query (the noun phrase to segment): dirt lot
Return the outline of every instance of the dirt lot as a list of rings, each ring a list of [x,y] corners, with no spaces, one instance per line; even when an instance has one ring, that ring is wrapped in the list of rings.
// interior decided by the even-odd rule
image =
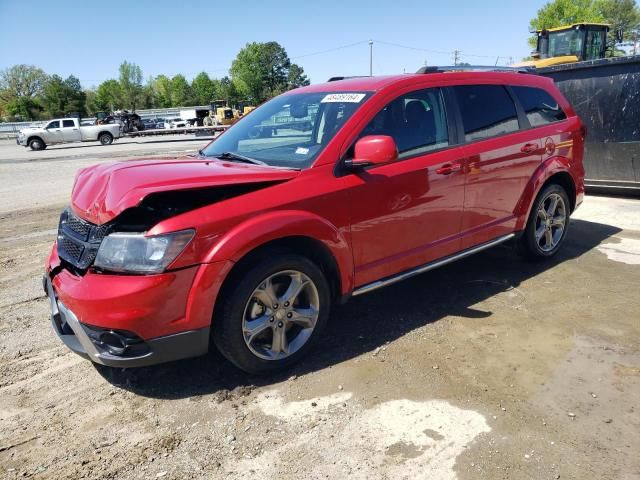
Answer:
[[[640,479],[640,201],[589,196],[574,217],[563,252],[549,263],[523,263],[506,245],[355,300],[336,309],[319,349],[301,366],[276,378],[253,378],[240,373],[216,354],[158,367],[128,371],[101,371],[68,351],[51,331],[47,304],[40,282],[44,257],[55,234],[58,214],[68,197],[75,168],[105,159],[104,147],[74,147],[73,152],[51,149],[30,156],[21,148],[3,142],[0,151],[0,478],[269,478],[582,479]],[[128,153],[146,155],[153,150],[170,154],[199,148],[199,141],[131,146]],[[128,154],[126,150],[112,150],[114,156]]]

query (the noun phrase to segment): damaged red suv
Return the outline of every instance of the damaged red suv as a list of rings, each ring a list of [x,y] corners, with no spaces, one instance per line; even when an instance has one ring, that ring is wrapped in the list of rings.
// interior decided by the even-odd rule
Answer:
[[[205,354],[214,344],[231,362],[247,372],[263,373],[281,369],[301,359],[318,339],[333,304],[407,278],[509,240],[530,258],[552,257],[564,242],[571,212],[583,201],[583,151],[585,130],[575,112],[549,79],[517,72],[424,70],[418,74],[344,79],[293,90],[263,104],[193,157],[104,163],[81,170],[75,179],[70,206],[61,214],[57,238],[47,262],[44,284],[51,303],[53,328],[69,349],[99,364],[117,367],[136,367]]]

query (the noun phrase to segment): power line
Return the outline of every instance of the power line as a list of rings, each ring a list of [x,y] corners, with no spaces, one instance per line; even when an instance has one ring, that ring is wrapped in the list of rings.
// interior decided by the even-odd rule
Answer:
[[[423,52],[450,56],[452,53],[452,51],[445,51],[427,49],[419,47],[412,46],[383,41],[374,39],[376,43],[412,50]],[[506,58],[511,55],[498,55],[476,54],[465,53],[465,56],[471,57],[484,58]]]
[[[370,41],[368,39],[360,41],[324,50],[314,52],[295,56],[290,57],[290,59],[297,59],[306,57],[313,56],[340,50],[367,43]]]
[[[375,42],[385,45],[397,47],[407,49],[430,53],[441,54],[446,55],[450,55],[451,51],[441,51],[426,49],[418,47],[409,46],[395,43],[378,40],[374,39]]]

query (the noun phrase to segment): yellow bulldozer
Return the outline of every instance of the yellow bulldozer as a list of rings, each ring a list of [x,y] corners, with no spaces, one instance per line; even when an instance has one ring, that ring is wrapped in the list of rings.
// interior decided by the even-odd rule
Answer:
[[[220,100],[211,103],[211,115],[217,124],[222,125],[231,125],[238,121],[242,116],[252,111],[256,107],[242,103],[238,104],[236,108],[229,107],[226,101]]]
[[[531,55],[532,59],[512,65],[516,67],[527,67],[544,68],[562,64],[566,64],[605,58],[606,52],[608,47],[607,38],[611,25],[598,23],[578,23],[569,25],[537,31],[537,44],[536,49]]]

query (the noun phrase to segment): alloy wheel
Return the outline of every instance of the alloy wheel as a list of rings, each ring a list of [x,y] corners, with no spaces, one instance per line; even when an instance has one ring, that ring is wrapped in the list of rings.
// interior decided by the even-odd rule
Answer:
[[[316,286],[309,276],[297,270],[286,270],[271,275],[261,282],[252,293],[244,309],[242,327],[245,344],[254,355],[264,360],[282,360],[297,352],[307,343],[316,325],[319,315],[319,294]]]
[[[536,243],[541,250],[545,252],[551,251],[558,245],[562,238],[566,226],[567,216],[567,210],[563,197],[556,193],[550,193],[540,204],[537,214],[535,225],[535,239]]]

